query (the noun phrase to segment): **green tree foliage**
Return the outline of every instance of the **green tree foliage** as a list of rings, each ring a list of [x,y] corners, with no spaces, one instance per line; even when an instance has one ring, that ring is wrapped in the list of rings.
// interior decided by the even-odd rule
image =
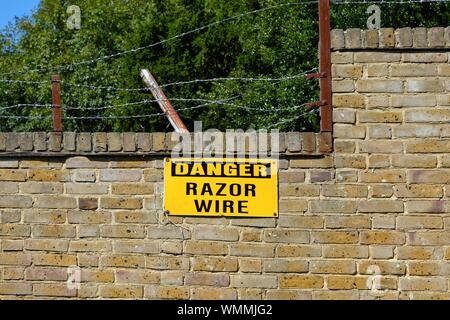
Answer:
[[[119,107],[124,104],[153,99],[149,92],[98,90],[68,85],[69,84],[138,88],[144,87],[139,75],[141,68],[149,68],[160,84],[200,79],[238,77],[253,78],[273,78],[294,77],[280,81],[226,81],[202,82],[164,87],[168,99],[175,98],[225,100],[235,105],[214,104],[196,109],[179,111],[182,117],[192,130],[194,121],[201,120],[205,129],[210,128],[268,128],[280,122],[279,128],[283,130],[318,130],[318,117],[316,113],[307,113],[302,103],[318,100],[318,81],[306,81],[299,75],[318,66],[318,16],[316,4],[283,6],[225,21],[161,44],[126,54],[79,65],[75,63],[147,46],[238,14],[285,3],[280,0],[73,0],[42,0],[38,9],[31,17],[23,17],[1,32],[0,39],[3,47],[0,60],[0,78],[30,81],[49,81],[52,74],[59,73],[62,79],[62,104],[80,109],[63,111],[66,117],[112,117],[108,119],[64,120],[65,130],[82,131],[157,131],[171,130],[165,117],[132,118],[137,115],[160,113],[157,103]],[[51,118],[40,118],[51,115],[50,108],[25,107],[8,109],[2,107],[20,104],[51,104],[50,83],[40,84],[0,83],[0,116],[25,116],[33,119],[0,118],[0,131],[51,130]],[[449,20],[449,4],[382,4],[382,26],[402,27],[407,26],[446,26]],[[367,4],[332,5],[332,27],[343,28],[356,27],[365,28]],[[66,25],[68,5],[78,5],[82,12],[81,30],[69,30]],[[200,102],[174,100],[172,105],[179,110],[204,104]]]

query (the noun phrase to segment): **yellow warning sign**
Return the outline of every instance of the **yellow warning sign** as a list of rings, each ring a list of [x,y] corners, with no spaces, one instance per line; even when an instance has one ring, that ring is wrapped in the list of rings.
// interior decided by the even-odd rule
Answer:
[[[201,216],[254,217],[278,217],[278,161],[269,159],[172,159],[166,158],[164,169],[164,209],[169,215],[178,216]]]

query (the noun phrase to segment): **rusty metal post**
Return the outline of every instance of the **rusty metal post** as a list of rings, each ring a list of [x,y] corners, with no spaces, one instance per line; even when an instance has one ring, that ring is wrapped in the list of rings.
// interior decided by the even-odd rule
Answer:
[[[61,133],[63,129],[62,125],[61,106],[60,84],[60,79],[59,75],[53,75],[52,78],[52,106],[53,122],[54,132],[56,132]]]
[[[321,132],[331,132],[333,128],[332,127],[332,83],[331,56],[331,41],[330,8],[330,0],[319,0],[319,26],[320,40],[319,44],[320,66],[320,74],[324,76],[320,76],[320,96],[321,104],[320,108],[321,120]]]
[[[152,93],[154,97],[157,101],[162,110],[168,118],[171,124],[177,133],[189,133],[185,125],[180,117],[169,101],[151,73],[146,68],[141,71],[141,76],[144,82]]]

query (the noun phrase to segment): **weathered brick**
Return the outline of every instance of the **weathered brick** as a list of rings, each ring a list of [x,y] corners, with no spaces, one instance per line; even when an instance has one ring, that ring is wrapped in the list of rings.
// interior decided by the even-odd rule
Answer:
[[[97,240],[76,240],[75,242],[73,239],[70,243],[69,250],[71,252],[85,252],[89,253],[96,252],[110,252],[111,250],[111,246],[110,241],[106,240],[101,240],[95,239]]]
[[[397,219],[397,230],[417,230],[424,229],[428,230],[433,229],[443,229],[443,221],[441,217],[428,217],[402,216],[398,216]]]
[[[212,288],[192,288],[191,291],[191,299],[196,300],[236,300],[237,298],[237,294],[236,290],[223,288],[218,289]]]
[[[406,47],[411,47],[413,44],[413,36],[412,29],[408,27],[404,28],[400,28],[396,30],[395,29],[395,34],[396,46],[401,48]]]
[[[141,256],[133,255],[106,255],[100,257],[100,266],[105,267],[112,267],[135,268],[141,268],[145,266],[145,257],[140,255]]]
[[[361,200],[358,204],[358,212],[365,213],[392,213],[397,212],[401,213],[405,211],[404,210],[403,201],[389,200],[376,200],[370,199],[372,200]]]
[[[390,112],[384,111],[359,111],[357,114],[360,123],[400,123],[403,121],[403,117],[401,112],[394,111]]]
[[[392,136],[392,130],[390,126],[378,125],[374,126],[369,126],[369,139],[390,139]]]
[[[233,256],[259,257],[273,258],[275,254],[275,245],[271,244],[256,244],[250,243],[248,244],[240,243],[230,245],[230,255]]]
[[[26,181],[27,177],[27,173],[26,170],[16,170],[4,169],[0,169],[0,181],[2,182],[6,181],[17,182],[22,182]]]
[[[441,198],[443,194],[442,186],[437,185],[417,184],[412,185],[396,185],[394,188],[395,195],[399,198]]]
[[[203,240],[226,241],[238,241],[239,237],[239,233],[237,229],[225,228],[216,227],[212,226],[200,226],[202,227],[196,226],[194,232],[194,238],[198,240]]]
[[[287,288],[306,289],[323,288],[324,284],[324,280],[322,276],[302,275],[281,275],[279,278],[279,284],[280,288]]]
[[[228,253],[228,249],[226,245],[220,242],[198,241],[186,241],[185,248],[185,253],[189,254],[208,255],[225,255]]]
[[[242,287],[247,288],[277,288],[277,276],[261,275],[252,275],[248,274],[246,275],[230,275],[230,287],[234,288],[238,288]]]
[[[264,234],[264,240],[267,242],[300,243],[309,243],[309,234],[307,231],[287,230],[275,230],[271,231],[265,231]]]
[[[96,152],[105,152],[108,150],[107,141],[107,134],[105,133],[94,133],[93,136],[93,150]]]
[[[43,239],[26,239],[25,242],[24,248],[29,251],[39,251],[62,252],[67,252],[69,245],[69,241],[67,240],[59,240],[53,239],[49,240]]]
[[[107,168],[108,166],[108,162],[104,161],[93,161],[86,157],[74,157],[66,160],[66,169],[88,169],[103,168]]]
[[[37,196],[35,199],[34,203],[34,207],[36,208],[53,209],[73,209],[77,208],[77,202],[75,198],[66,196]]]
[[[383,52],[355,52],[354,57],[355,62],[360,63],[369,63],[396,62],[400,62],[401,58],[401,54],[399,53]]]
[[[77,256],[75,255],[61,254],[34,254],[32,258],[33,258],[33,264],[36,266],[63,266],[67,267],[77,265]]]
[[[0,283],[0,295],[11,296],[24,296],[31,295],[33,291],[32,290],[32,284],[30,283],[18,282],[6,282],[4,283]]]
[[[420,63],[433,63],[435,62],[440,63],[447,62],[447,54],[445,53],[425,52],[422,52],[418,53],[403,53],[403,61],[405,62]]]
[[[401,247],[398,247],[396,252],[397,254],[397,259],[402,260],[433,260],[439,258],[439,254],[437,249],[431,247],[409,246],[405,246]]]
[[[311,233],[312,239],[312,243],[329,244],[353,244],[358,242],[358,233],[353,231],[346,231],[348,232],[340,231],[315,231]]]
[[[333,80],[332,84],[332,88],[334,93],[350,93],[354,91],[355,90],[355,86],[353,81],[351,80],[344,80],[340,79],[342,80]]]
[[[290,160],[290,167],[293,168],[331,168],[333,164],[333,158],[329,156],[325,156],[315,159],[296,159]]]
[[[123,142],[122,134],[120,133],[108,133],[107,135],[108,151],[111,152],[118,152],[122,151],[122,140]]]
[[[68,222],[71,224],[106,224],[111,222],[111,214],[108,212],[101,212],[103,211],[95,212],[72,211],[71,210],[68,214]]]
[[[324,246],[323,251],[323,256],[326,258],[368,258],[369,254],[368,246],[354,245],[327,245],[329,246]]]
[[[372,218],[372,228],[375,229],[395,229],[396,222],[395,221],[395,217],[385,216],[375,216],[373,217]]]
[[[399,141],[385,140],[368,140],[364,141],[360,141],[358,144],[361,153],[379,153],[386,154],[399,153],[403,152],[403,142]]]
[[[397,183],[406,182],[406,173],[401,170],[380,169],[378,170],[373,170],[365,172],[361,172],[361,182],[376,183]]]
[[[79,133],[77,136],[77,151],[82,152],[91,152],[92,150],[92,137],[90,133]]]
[[[450,170],[444,170],[408,170],[407,175],[408,183],[425,183],[436,184],[440,183],[445,184],[450,184]]]
[[[311,273],[324,274],[356,274],[356,264],[354,261],[340,260],[321,260],[319,261],[310,261],[310,269]]]
[[[334,130],[333,134],[335,138],[344,139],[364,139],[366,136],[366,128],[362,126],[345,125],[339,124],[335,124],[334,126]]]
[[[147,270],[116,270],[115,274],[117,283],[144,284],[155,284],[160,282],[160,275],[158,272]]]
[[[405,275],[406,271],[406,267],[405,263],[400,261],[380,260],[366,260],[357,262],[358,266],[358,274],[374,274],[374,271],[379,271],[380,275]]]
[[[122,211],[114,212],[114,220],[116,223],[147,224],[156,224],[158,221],[158,217],[156,212],[148,211],[138,211],[135,210],[131,211]]]
[[[402,81],[398,80],[375,80],[371,79],[369,80],[358,80],[356,84],[357,91],[363,93],[403,93],[403,85]]]
[[[277,248],[276,252],[276,256],[279,257],[320,257],[322,253],[322,249],[320,247],[313,245],[290,245],[280,244]]]
[[[370,229],[371,224],[370,222],[370,218],[366,216],[358,216],[352,215],[350,216],[329,216],[325,217],[325,224],[326,228],[333,229],[341,229],[345,228],[354,229]]]
[[[143,207],[143,201],[142,199],[134,198],[111,198],[107,197],[109,198],[101,198],[100,203],[101,208],[108,209],[127,209],[131,210],[136,209],[142,209]]]
[[[302,184],[293,183],[289,184],[280,184],[279,187],[279,193],[281,197],[311,197],[318,196],[320,192],[320,187],[318,186],[307,184]],[[297,207],[299,211],[302,207],[300,203]],[[315,179],[310,179],[313,180]],[[310,181],[313,182],[315,181]]]
[[[366,156],[364,155],[350,155],[340,156],[336,155],[335,158],[335,164],[336,168],[354,168],[365,169],[366,167]]]
[[[399,278],[399,289],[406,291],[447,291],[447,283],[444,278],[419,277],[411,277],[407,278]]]
[[[139,170],[121,170],[115,169],[113,170],[101,170],[100,173],[100,181],[111,182],[137,182],[141,180],[142,176],[142,172]]]
[[[109,189],[107,184],[98,183],[92,184],[84,184],[66,183],[65,185],[67,194],[84,195],[97,195],[108,194],[108,189]]]
[[[426,93],[435,92],[443,92],[444,90],[444,84],[445,83],[440,80],[432,79],[408,79],[406,82],[406,87],[408,92],[411,93],[418,93],[422,92]]]
[[[5,265],[10,266],[8,265],[17,266],[27,266],[31,265],[32,259],[30,254],[24,253],[0,253],[0,265],[4,266]]]
[[[189,259],[180,257],[162,256],[157,257],[147,256],[146,259],[146,268],[158,270],[189,270],[190,266]]]
[[[204,286],[225,287],[229,286],[230,282],[230,276],[227,274],[208,273],[204,272],[190,272],[185,275],[185,284],[187,285]]]
[[[333,107],[338,108],[363,108],[364,106],[364,97],[363,95],[351,94],[335,94],[333,98]]]
[[[393,167],[404,168],[437,168],[437,160],[436,156],[428,155],[392,155],[392,163]]]
[[[144,290],[142,286],[134,285],[128,285],[108,284],[99,286],[99,295],[104,298],[108,298],[113,299],[111,298],[126,299],[132,299],[143,298]]]
[[[155,189],[153,184],[133,183],[123,183],[119,184],[113,184],[112,187],[112,194],[117,195],[150,195],[154,194],[155,190],[153,189]]]
[[[430,110],[407,110],[405,114],[405,121],[411,123],[422,123],[426,122],[437,123],[448,123],[450,120],[450,111],[447,109],[434,109]],[[430,136],[435,136],[434,134]]]
[[[394,244],[401,245],[405,243],[405,235],[403,232],[385,231],[361,231],[361,243],[364,244]]]
[[[315,229],[319,229],[323,228],[324,223],[323,218],[324,217],[314,216],[287,215],[284,214],[279,217],[279,226],[285,228],[298,228]]]
[[[32,198],[27,196],[11,195],[5,195],[7,196],[0,195],[0,208],[30,208],[32,205]]]
[[[38,238],[74,238],[76,235],[76,230],[75,226],[61,225],[34,225],[32,229],[32,236]]]
[[[145,237],[145,231],[144,227],[140,226],[126,225],[105,225],[101,227],[101,236],[103,237],[114,238],[128,238],[132,239],[134,238],[136,239]]]
[[[207,257],[194,257],[192,261],[192,270],[195,271],[221,272],[234,272],[238,270],[238,263],[237,259],[233,258],[208,257]]]
[[[310,203],[310,208],[311,212],[318,213],[352,213],[356,212],[356,202],[351,200],[311,200]]]

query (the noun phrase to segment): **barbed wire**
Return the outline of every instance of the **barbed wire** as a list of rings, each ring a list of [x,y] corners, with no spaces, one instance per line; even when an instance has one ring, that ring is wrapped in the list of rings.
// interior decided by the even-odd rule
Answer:
[[[313,110],[302,113],[291,118],[280,121],[266,128],[268,129],[272,129],[284,124],[287,123],[294,121],[304,116],[310,114],[317,113],[320,111],[317,109],[313,109]]]
[[[4,107],[0,107],[0,110],[8,110],[27,107],[34,108],[39,108],[50,107],[54,106],[51,104],[15,104],[17,105],[13,105]]]
[[[286,108],[269,108],[271,109],[251,107],[227,102],[233,99],[234,97],[228,99],[222,100],[212,100],[207,103],[191,107],[181,108],[176,111],[181,112],[207,107],[208,106],[217,105],[228,106],[233,108],[242,109],[251,112],[255,111],[271,113],[275,112],[290,111],[305,107],[306,104],[298,105]],[[114,116],[95,116],[61,117],[65,120],[96,120],[111,119],[109,120],[127,119],[148,118],[167,115],[162,111],[161,113],[144,114],[138,115]],[[53,116],[26,116],[4,115],[0,115],[0,119],[23,119],[34,120],[49,119]]]
[[[255,77],[221,77],[206,79],[198,79],[168,83],[160,86],[164,88],[181,85],[200,83],[218,82],[235,81],[258,82],[272,82],[276,84],[287,81],[304,77],[307,74],[318,70],[317,67],[310,70],[291,76],[283,76],[278,78],[264,77],[259,78]],[[134,92],[139,91],[144,92],[148,92],[149,88],[122,88],[110,86],[100,86],[71,83],[61,80],[60,83],[70,87],[85,88],[91,90],[101,90],[123,92]],[[52,81],[37,81],[15,80],[7,79],[9,80],[0,80],[0,83],[13,84],[47,85],[52,83]]]
[[[256,14],[270,10],[277,9],[289,6],[315,4],[319,2],[317,0],[313,1],[292,2],[269,6],[259,9],[246,12],[222,19],[205,25],[176,35],[168,38],[148,45],[127,50],[113,54],[101,56],[96,58],[80,61],[68,64],[51,67],[43,67],[12,72],[0,74],[0,76],[28,73],[32,73],[44,71],[59,71],[66,70],[72,67],[77,67],[83,65],[89,65],[100,61],[107,60],[148,49],[170,42],[201,31],[226,22],[236,20],[251,15]]]
[[[354,0],[356,1],[348,0],[331,0],[331,3],[337,5],[359,4],[401,4],[422,3],[446,3],[450,2],[450,0],[397,0],[366,0],[368,1],[362,0]]]

